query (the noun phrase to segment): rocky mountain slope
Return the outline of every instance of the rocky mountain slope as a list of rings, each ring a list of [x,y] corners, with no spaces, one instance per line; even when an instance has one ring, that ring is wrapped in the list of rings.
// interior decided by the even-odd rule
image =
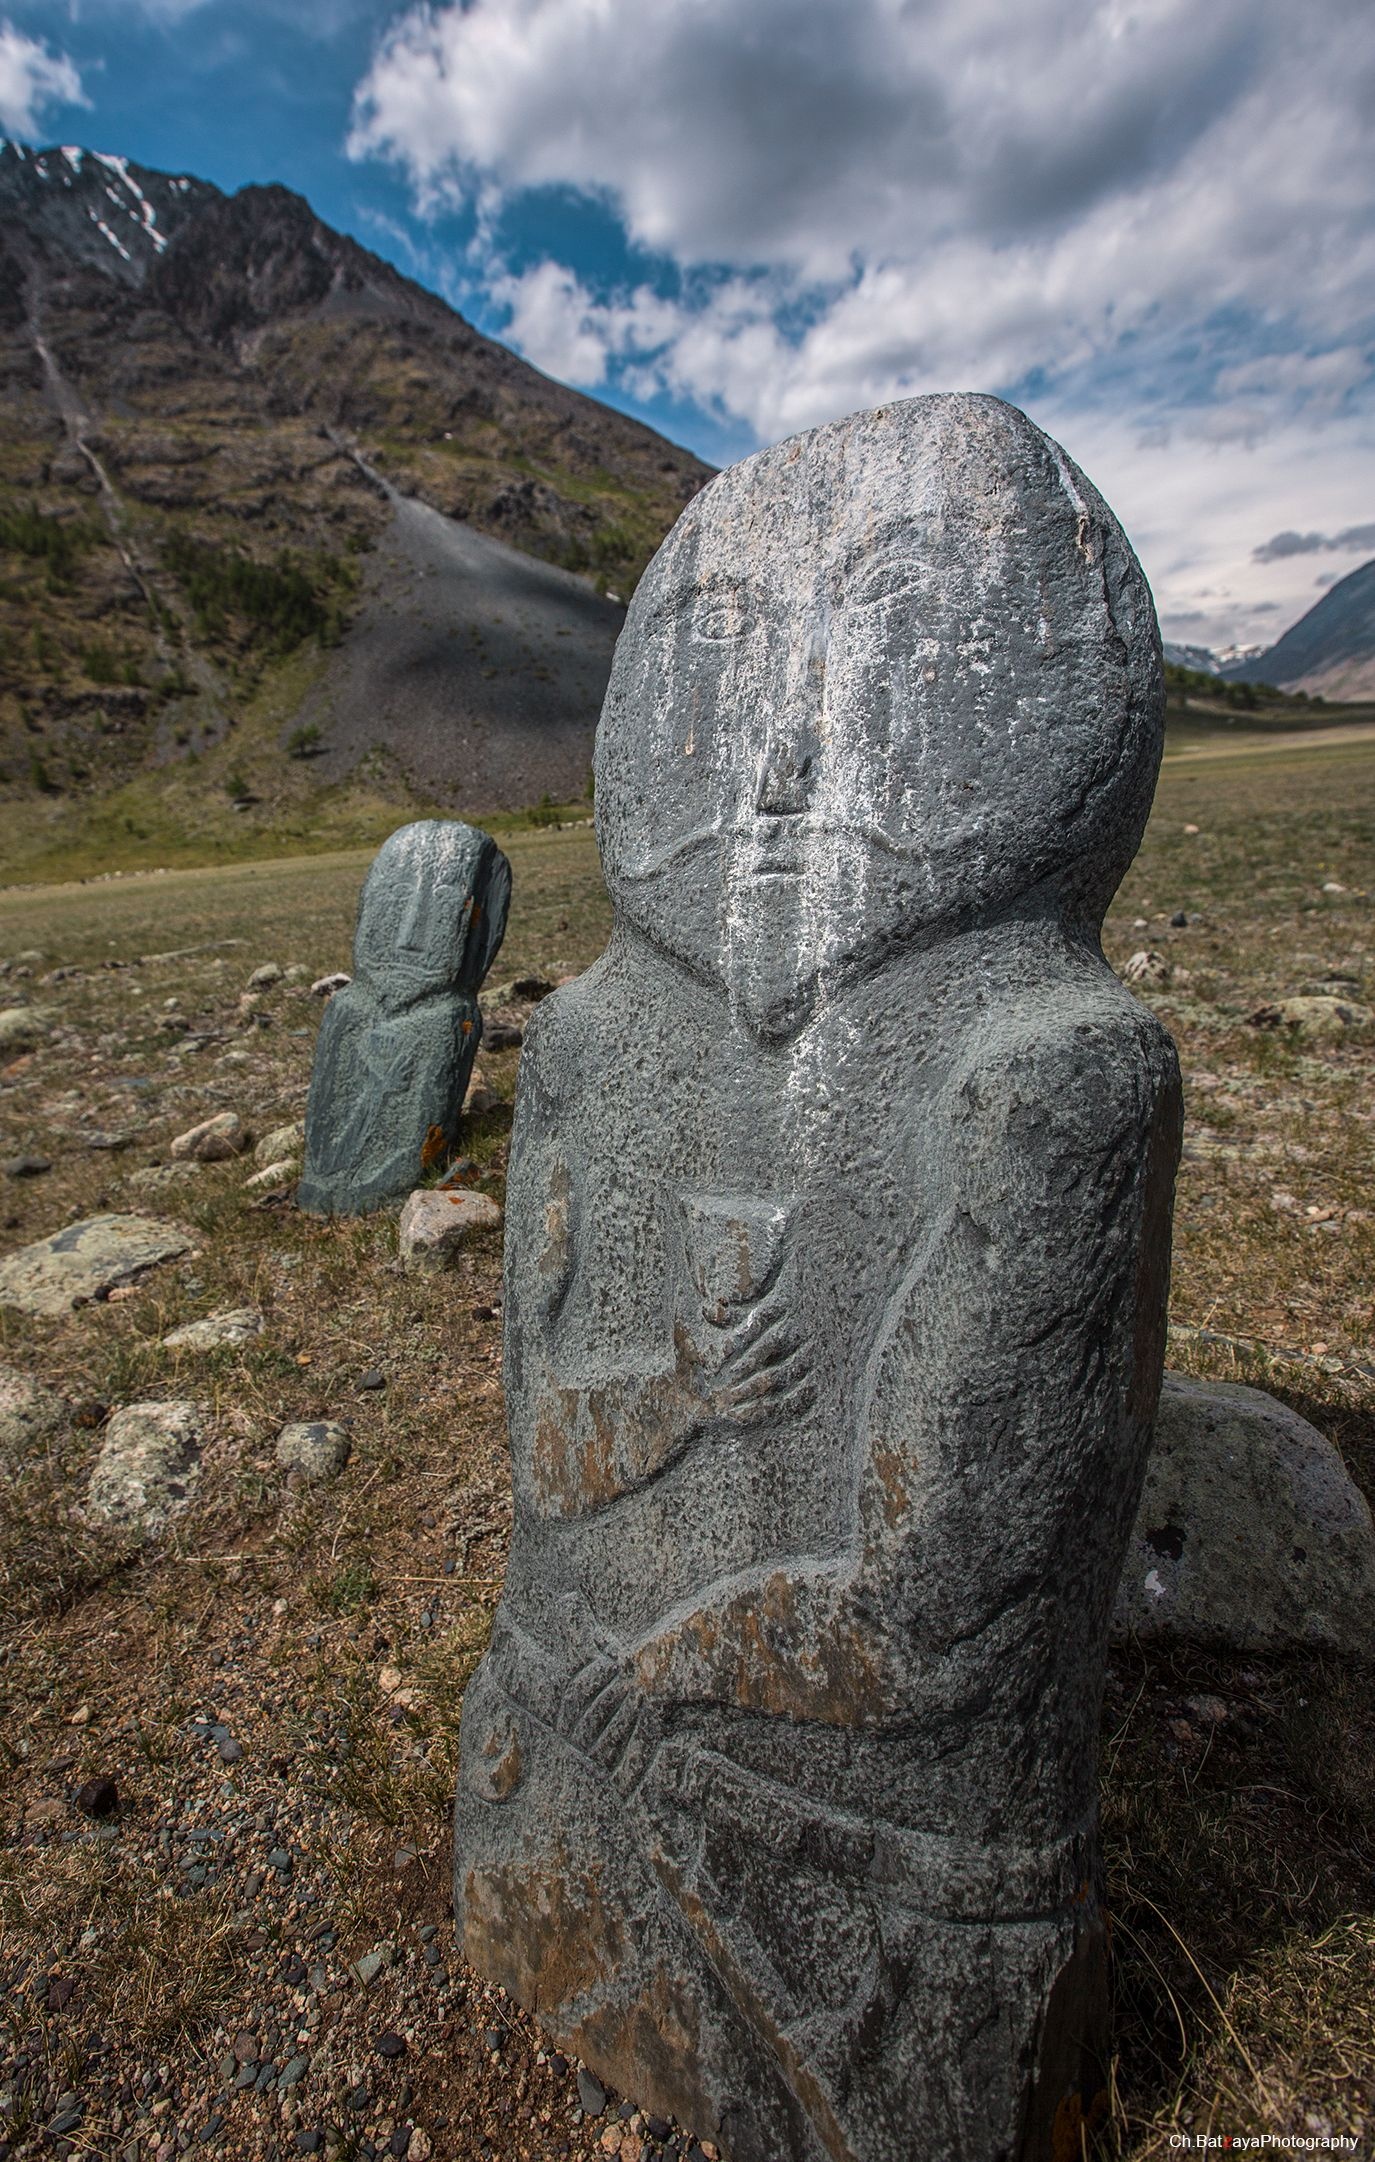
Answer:
[[[1271,647],[1222,671],[1230,679],[1270,684],[1289,691],[1301,690],[1327,699],[1353,700],[1375,696],[1375,563],[1373,559],[1333,585],[1318,602]]]
[[[319,220],[302,199],[279,187],[249,187],[228,198],[209,183],[74,149],[35,152],[4,142],[0,162],[0,787],[56,816],[75,799],[200,761],[200,779],[229,799],[271,793],[274,759],[286,788],[342,782],[363,762],[468,809],[580,790],[620,607],[648,555],[710,469],[641,425],[553,382],[474,329],[442,301]],[[394,674],[355,696],[348,641],[388,651]],[[397,524],[405,503],[463,523],[462,534],[414,554],[423,518]],[[498,638],[514,550],[522,557],[519,636]],[[457,687],[436,638],[478,659]],[[402,591],[425,578],[426,622]],[[318,678],[327,684],[303,721],[298,708]],[[502,745],[512,727],[524,733],[514,757]]]

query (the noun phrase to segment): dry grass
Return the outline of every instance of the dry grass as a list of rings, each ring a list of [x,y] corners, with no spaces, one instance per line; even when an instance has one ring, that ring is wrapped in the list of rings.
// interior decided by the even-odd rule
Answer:
[[[509,1524],[499,1373],[500,1250],[490,1237],[445,1279],[398,1274],[390,1218],[327,1227],[252,1201],[241,1165],[208,1168],[167,1194],[137,1196],[128,1175],[208,1111],[233,1103],[262,1131],[301,1113],[318,1010],[302,992],[270,993],[266,1028],[243,1025],[237,996],[259,961],[301,962],[311,975],[347,965],[352,909],[367,856],[355,854],[0,895],[0,952],[36,946],[78,978],[9,984],[61,1009],[56,1040],[3,1077],[3,1154],[38,1148],[56,1161],[48,1178],[4,1184],[7,1247],[104,1206],[136,1205],[192,1224],[200,1253],[153,1275],[131,1299],[38,1325],[0,1311],[0,1357],[36,1373],[70,1400],[189,1396],[206,1406],[211,1437],[198,1502],[164,1545],[141,1553],[92,1531],[77,1511],[100,1431],[75,1425],[0,1482],[0,1751],[10,1843],[0,1890],[6,1956],[69,1959],[85,1928],[100,1932],[82,1965],[84,2013],[190,2065],[214,2028],[240,2015],[244,1949],[229,1884],[171,1898],[155,1832],[215,1790],[186,1722],[216,1708],[251,1745],[233,1777],[246,1806],[292,1810],[344,1941],[356,1949],[396,1926],[391,1850],[411,1847],[440,1915],[461,1691],[490,1629]],[[1375,1004],[1369,949],[1375,837],[1375,746],[1355,743],[1167,764],[1150,833],[1107,927],[1113,960],[1149,946],[1176,968],[1152,999],[1180,1041],[1190,1137],[1179,1188],[1173,1311],[1173,1365],[1269,1387],[1334,1437],[1367,1494],[1375,1491],[1374,1334],[1370,1031],[1315,1042],[1251,1024],[1263,1005],[1341,976],[1347,996]],[[1375,1733],[1367,1681],[1327,1664],[1178,1655],[1117,1661],[1110,1701],[1103,1801],[1119,1992],[1114,2148],[1125,2158],[1164,2157],[1178,2133],[1338,2132],[1375,2124]],[[498,977],[582,968],[603,944],[609,919],[589,831],[510,832],[517,901]],[[281,1422],[324,1415],[353,1420],[354,1458],[333,1486],[289,1492],[271,1454]],[[96,1769],[114,1774],[129,1797],[130,1837],[48,1837],[24,1813]],[[251,1302],[268,1316],[261,1341],[215,1355],[168,1351],[160,1340],[175,1322]],[[468,1143],[488,1192],[502,1192],[510,1108],[483,1119]],[[483,1059],[488,1081],[509,1108],[514,1053]],[[128,1128],[124,1150],[90,1149],[83,1135]],[[201,1049],[162,1027],[172,998]],[[43,2049],[61,2050],[62,2021],[45,2019]],[[387,1378],[380,1395],[357,1390],[371,1366]]]

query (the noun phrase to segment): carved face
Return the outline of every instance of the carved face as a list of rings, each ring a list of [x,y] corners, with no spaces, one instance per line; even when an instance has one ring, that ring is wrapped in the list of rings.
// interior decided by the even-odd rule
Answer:
[[[502,937],[509,893],[509,865],[487,836],[457,822],[421,821],[390,835],[371,867],[361,896],[354,948],[355,976],[366,981],[382,1007],[398,1011],[425,994],[450,988],[474,993]]]
[[[598,823],[608,881],[620,912],[700,973],[723,981],[746,1022],[762,1034],[787,1034],[807,1017],[820,985],[855,973],[911,939],[992,916],[1051,879],[1062,904],[1105,905],[1138,841],[1159,756],[1159,657],[1149,592],[1112,516],[1059,450],[1016,411],[988,398],[936,398],[881,409],[779,446],[722,475],[688,508],[641,582],[620,641],[597,744]]]

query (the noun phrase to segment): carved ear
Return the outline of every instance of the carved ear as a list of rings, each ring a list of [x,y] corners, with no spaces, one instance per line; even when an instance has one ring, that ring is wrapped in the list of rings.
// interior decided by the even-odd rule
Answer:
[[[511,870],[508,858],[490,841],[474,885],[474,904],[470,919],[469,958],[475,965],[473,981],[476,991],[491,968],[504,938],[511,890]]]

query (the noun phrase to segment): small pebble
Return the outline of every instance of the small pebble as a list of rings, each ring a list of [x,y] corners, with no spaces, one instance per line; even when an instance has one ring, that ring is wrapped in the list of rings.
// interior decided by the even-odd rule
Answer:
[[[118,1789],[115,1780],[106,1776],[97,1776],[88,1780],[78,1789],[75,1799],[78,1809],[85,1815],[97,1818],[107,1817],[117,1809],[119,1801]]]
[[[378,2036],[375,2046],[377,2053],[383,2058],[392,2062],[405,2054],[407,2044],[401,2036],[390,2030]]]
[[[606,2110],[607,2096],[605,2089],[592,2073],[585,2068],[580,2068],[577,2077],[577,2087],[582,2108],[589,2117],[598,2117]]]
[[[383,1390],[386,1385],[385,1377],[380,1370],[374,1368],[366,1371],[360,1378],[357,1385],[360,1391],[373,1392]]]

